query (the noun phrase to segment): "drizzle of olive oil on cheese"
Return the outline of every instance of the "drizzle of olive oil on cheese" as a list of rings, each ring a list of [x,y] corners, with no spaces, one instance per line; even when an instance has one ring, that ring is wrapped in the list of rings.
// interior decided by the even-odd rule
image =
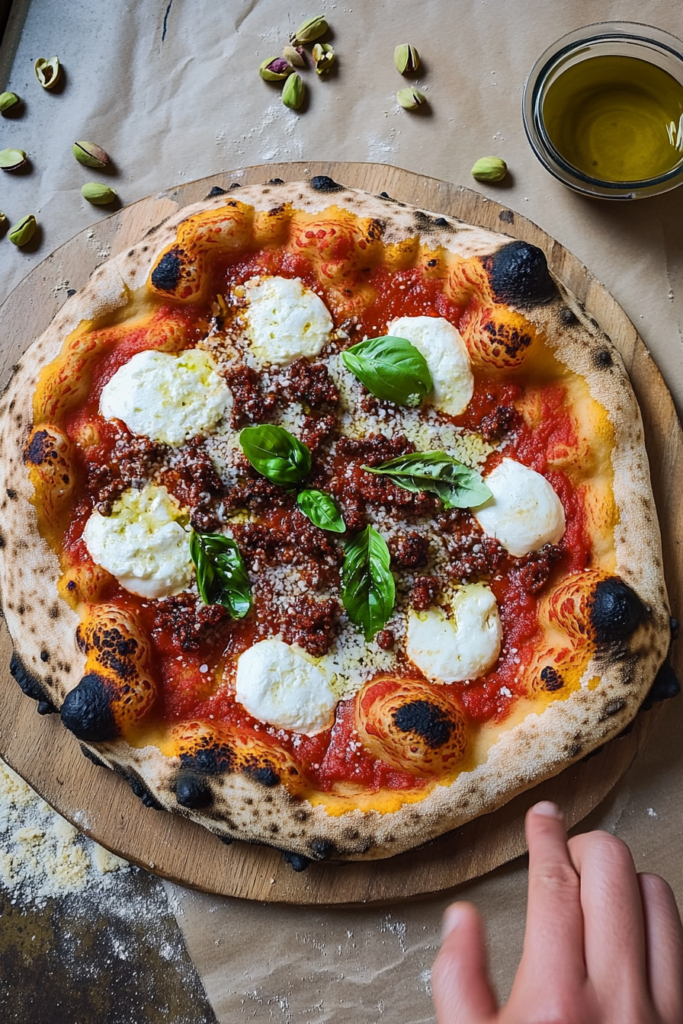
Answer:
[[[661,68],[638,58],[622,56],[600,56],[587,58],[564,71],[548,88],[542,111],[547,134],[559,154],[577,170],[592,178],[610,182],[640,181],[665,174],[683,161],[683,85]]]

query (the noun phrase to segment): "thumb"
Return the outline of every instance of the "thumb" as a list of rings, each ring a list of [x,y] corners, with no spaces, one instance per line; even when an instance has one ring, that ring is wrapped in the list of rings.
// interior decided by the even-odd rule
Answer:
[[[483,925],[477,909],[471,903],[459,902],[448,907],[444,916],[443,936],[442,945],[431,973],[433,993],[437,1014],[438,1024],[485,1024],[493,1019],[497,1012],[497,1003],[488,977],[487,958]]]

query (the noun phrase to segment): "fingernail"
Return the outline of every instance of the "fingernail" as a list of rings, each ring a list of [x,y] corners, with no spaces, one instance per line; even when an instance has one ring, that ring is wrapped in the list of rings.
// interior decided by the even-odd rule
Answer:
[[[444,914],[442,929],[442,939],[444,939],[458,927],[459,927],[463,919],[465,911],[461,904],[456,903],[448,907]]]
[[[541,801],[532,807],[533,812],[542,816],[553,817],[561,820],[563,817],[561,810],[556,804],[550,801]]]

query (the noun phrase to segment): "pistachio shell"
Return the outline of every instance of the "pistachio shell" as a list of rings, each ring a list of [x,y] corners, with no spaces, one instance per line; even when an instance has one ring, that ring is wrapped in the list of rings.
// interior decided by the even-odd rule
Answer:
[[[399,104],[404,108],[408,110],[412,110],[416,109],[427,102],[426,97],[418,90],[412,87],[407,87],[397,92],[396,97]]]
[[[333,47],[329,44],[316,43],[312,49],[312,55],[315,66],[316,73],[320,75],[329,71],[336,59]]]
[[[305,86],[302,80],[298,74],[294,72],[287,80],[283,89],[282,98],[284,105],[294,110],[298,110],[301,106],[305,97]]]
[[[43,88],[49,91],[55,87],[60,77],[61,69],[59,58],[56,56],[48,59],[38,58],[34,65],[34,70],[39,82]]]
[[[7,215],[0,211],[0,233],[4,233],[7,227],[8,223]]]
[[[85,141],[78,141],[73,144],[72,151],[77,161],[83,165],[95,168],[102,168],[110,163],[110,159],[107,153],[99,146],[93,142]]]
[[[321,37],[328,29],[328,24],[323,15],[318,15],[304,21],[299,27],[296,32],[290,36],[290,40],[295,46],[307,43],[313,42]]]
[[[0,168],[9,171],[16,170],[26,164],[27,158],[25,151],[18,149],[5,149],[0,152]]]
[[[32,238],[37,227],[36,220],[34,215],[27,215],[10,229],[8,238],[15,246],[22,246],[28,243]]]
[[[476,180],[484,182],[498,182],[503,180],[507,173],[507,164],[501,158],[493,157],[485,157],[477,161],[472,168],[471,174]]]
[[[305,57],[305,52],[302,46],[296,47],[292,45],[286,45],[283,49],[283,58],[294,66],[305,68],[307,65]]]
[[[291,65],[282,57],[268,57],[260,66],[259,73],[262,78],[267,81],[281,81],[285,79],[292,73],[293,69]]]
[[[81,192],[82,196],[91,203],[95,205],[105,205],[110,203],[116,198],[117,194],[114,189],[104,184],[94,183],[87,183],[81,187]]]
[[[405,43],[397,46],[394,53],[394,60],[397,70],[402,74],[410,73],[416,71],[420,65],[420,58],[417,49],[409,44]]]
[[[7,91],[0,94],[0,112],[4,112],[16,106],[21,102],[20,97],[15,93]]]

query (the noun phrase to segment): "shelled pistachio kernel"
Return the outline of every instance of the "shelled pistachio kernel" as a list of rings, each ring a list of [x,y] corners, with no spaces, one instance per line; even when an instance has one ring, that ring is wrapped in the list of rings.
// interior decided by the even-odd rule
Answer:
[[[25,151],[18,149],[7,148],[0,151],[0,168],[7,171],[13,171],[19,169],[27,163],[27,155]]]
[[[106,205],[112,202],[116,198],[117,194],[115,190],[108,186],[100,183],[87,183],[81,187],[81,195],[91,203],[95,205]]]
[[[13,92],[6,91],[0,94],[0,112],[3,113],[16,107],[21,101],[19,96]]]
[[[59,59],[57,56],[48,59],[38,58],[34,65],[34,70],[39,82],[43,88],[49,91],[55,87],[61,75],[61,67]]]
[[[34,236],[37,225],[36,220],[34,215],[28,215],[11,227],[8,235],[10,242],[19,247],[27,244]]]
[[[295,73],[288,77],[283,90],[282,99],[284,105],[293,110],[298,110],[304,101],[305,95],[305,87],[304,83],[298,74]]]
[[[295,32],[290,35],[290,42],[295,46],[313,42],[321,37],[328,29],[328,24],[323,15],[317,15],[304,21]]]
[[[77,161],[85,166],[101,169],[110,163],[110,159],[107,153],[99,146],[93,142],[85,141],[76,141],[72,147],[72,151]]]
[[[330,44],[326,44],[316,43],[312,49],[312,55],[315,66],[316,74],[321,75],[327,73],[331,68],[335,62],[336,58],[333,48]]]
[[[420,58],[417,49],[409,44],[400,44],[395,48],[394,57],[395,66],[401,74],[408,74],[417,70],[420,65]]]
[[[505,161],[500,158],[494,157],[485,157],[477,161],[472,168],[471,173],[476,180],[484,182],[498,182],[503,180],[507,174],[507,165]]]
[[[411,110],[416,109],[427,102],[426,97],[418,90],[412,87],[407,87],[397,92],[396,97],[398,102],[404,109]]]
[[[267,81],[282,81],[292,74],[293,69],[289,62],[282,57],[269,57],[259,66],[259,73],[261,78]]]

